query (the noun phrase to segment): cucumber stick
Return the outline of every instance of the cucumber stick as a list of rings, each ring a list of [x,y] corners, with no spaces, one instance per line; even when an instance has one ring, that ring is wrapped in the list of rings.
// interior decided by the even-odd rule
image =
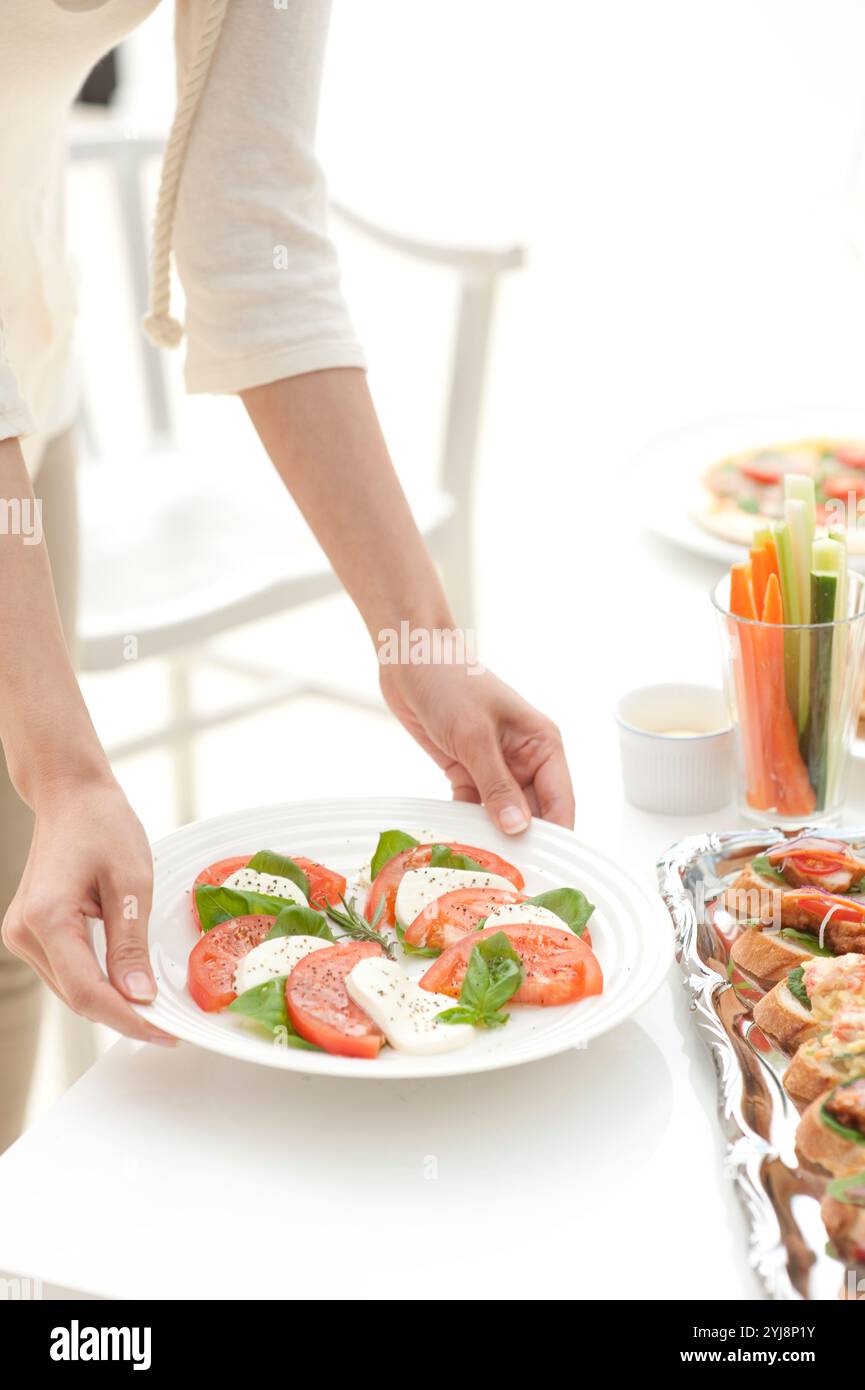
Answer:
[[[832,652],[834,632],[831,626],[811,633],[809,720],[804,742],[809,776],[817,801],[816,810],[822,810],[826,804],[829,775],[829,761],[833,665]],[[830,624],[834,621],[838,582],[838,574],[824,571],[811,571],[810,576],[812,622]]]
[[[811,598],[811,554],[813,534],[809,532],[809,516],[807,504],[801,499],[788,497],[785,503],[785,517],[791,543],[794,579],[799,598],[800,622],[806,623],[810,620]],[[804,733],[808,720],[809,693],[810,685],[809,674],[810,654],[808,641],[802,633],[788,634],[794,647],[795,659],[798,666],[798,677],[796,687],[796,703],[793,707],[800,736]]]

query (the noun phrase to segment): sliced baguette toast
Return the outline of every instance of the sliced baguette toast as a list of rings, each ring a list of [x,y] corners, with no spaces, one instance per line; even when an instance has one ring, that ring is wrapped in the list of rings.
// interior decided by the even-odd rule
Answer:
[[[753,928],[746,931],[733,942],[730,954],[734,963],[742,973],[765,989],[785,980],[790,971],[814,958],[818,953],[816,939],[813,947],[775,932],[768,932]]]
[[[843,1200],[831,1193],[822,1200],[821,1211],[828,1235],[838,1257],[845,1263],[865,1266],[865,1203]],[[862,1174],[862,1190],[865,1194],[865,1174]]]
[[[776,878],[758,874],[749,863],[730,887],[725,890],[721,900],[722,904],[731,915],[739,919],[743,918],[758,921],[768,925],[780,915],[781,901],[784,888]]]
[[[825,1027],[825,1021],[817,1024],[811,1011],[803,1006],[790,990],[785,979],[777,984],[755,1005],[753,1013],[754,1020],[765,1033],[777,1042],[784,1051],[792,1052],[806,1041],[817,1036]]]
[[[822,1169],[836,1177],[848,1176],[859,1172],[865,1163],[865,1143],[856,1143],[846,1138],[825,1124],[821,1112],[827,1097],[825,1093],[810,1104],[804,1113],[797,1130],[796,1139],[797,1154],[809,1167]]]
[[[799,1048],[784,1074],[783,1083],[787,1092],[798,1106],[807,1105],[841,1082],[858,1075],[865,1075],[865,1054],[861,1060],[861,1070],[846,1068],[842,1069],[829,1058],[815,1057],[813,1053],[814,1041],[810,1040]]]

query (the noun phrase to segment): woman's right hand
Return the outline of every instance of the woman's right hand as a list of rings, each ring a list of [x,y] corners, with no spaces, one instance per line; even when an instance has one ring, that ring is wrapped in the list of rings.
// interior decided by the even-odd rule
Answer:
[[[152,893],[152,861],[145,833],[117,782],[108,773],[90,778],[72,777],[57,779],[44,786],[34,804],[36,820],[32,843],[23,878],[2,924],[2,940],[9,950],[26,961],[69,1007],[132,1038],[170,1046],[175,1039],[141,1019],[128,1002],[148,1003],[157,993],[147,950],[147,929]],[[89,919],[102,918],[106,928],[108,979],[101,971],[92,946]]]

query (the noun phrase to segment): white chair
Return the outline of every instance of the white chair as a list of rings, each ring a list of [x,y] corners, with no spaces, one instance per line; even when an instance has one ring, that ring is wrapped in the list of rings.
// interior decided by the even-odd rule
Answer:
[[[178,447],[161,355],[132,328],[120,351],[134,354],[143,387],[147,426],[137,469],[146,468],[147,487],[137,489],[123,470],[125,459],[100,457],[97,424],[98,400],[84,402],[84,432],[89,464],[82,472],[82,496],[85,567],[79,642],[81,670],[92,673],[125,666],[131,636],[140,658],[161,657],[171,663],[171,718],[140,736],[108,748],[113,760],[166,745],[173,751],[178,822],[196,817],[193,741],[201,732],[310,691],[366,703],[357,693],[276,669],[242,670],[260,678],[251,697],[205,712],[194,707],[191,678],[196,665],[238,666],[206,646],[210,640],[233,629],[337,592],[340,585],[308,531],[292,524],[292,512],[266,508],[249,522],[237,507],[237,484],[202,476]],[[422,531],[440,567],[459,622],[469,628],[473,618],[472,547],[472,485],[492,314],[500,275],[522,264],[521,248],[486,249],[444,246],[411,239],[380,227],[337,203],[334,219],[396,256],[448,268],[458,280],[458,310],[438,478],[414,508]],[[138,319],[145,309],[148,276],[144,178],[162,152],[161,140],[126,136],[111,129],[75,139],[72,151],[76,168],[97,162],[114,183],[134,312]],[[168,573],[153,564],[153,554],[176,556]],[[232,542],[227,560],[226,529],[231,525]]]

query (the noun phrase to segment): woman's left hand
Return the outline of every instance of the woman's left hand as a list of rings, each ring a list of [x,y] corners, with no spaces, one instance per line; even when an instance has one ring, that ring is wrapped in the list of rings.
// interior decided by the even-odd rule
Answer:
[[[503,832],[514,835],[526,829],[531,814],[570,828],[574,824],[575,800],[561,737],[556,725],[490,672],[471,672],[463,665],[394,665],[381,667],[381,689],[390,709],[450,779],[455,800],[482,803]]]

